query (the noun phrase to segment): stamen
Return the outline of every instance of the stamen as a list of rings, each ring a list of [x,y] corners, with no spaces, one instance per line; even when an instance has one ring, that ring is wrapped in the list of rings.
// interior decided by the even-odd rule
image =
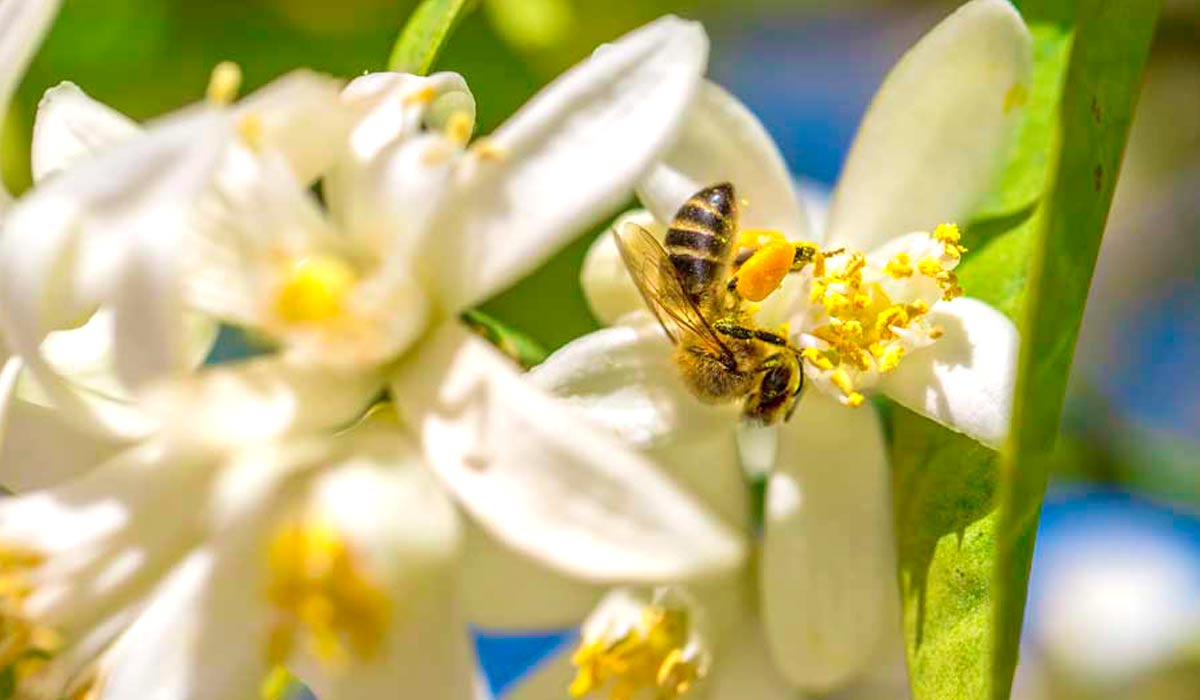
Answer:
[[[338,317],[343,313],[346,299],[357,282],[358,276],[354,268],[340,258],[326,255],[315,255],[295,260],[284,273],[275,298],[275,309],[280,318],[289,323],[301,324],[322,322]]]
[[[206,94],[209,102],[216,105],[228,105],[233,103],[236,99],[242,83],[242,72],[239,65],[233,62],[225,61],[216,65],[211,74]]]
[[[268,640],[267,658],[273,664],[281,664],[291,655],[298,634],[305,633],[309,650],[322,662],[334,668],[342,666],[351,654],[363,660],[373,657],[384,639],[391,613],[391,601],[362,568],[348,540],[333,524],[315,514],[288,520],[278,529],[270,543],[268,558],[270,579],[265,595],[277,614]]]
[[[29,574],[45,562],[45,557],[38,552],[23,547],[0,545],[0,675],[11,675],[18,697],[23,682],[35,674],[62,646],[62,639],[54,630],[31,619],[25,609],[25,603],[34,590]]]
[[[245,145],[253,151],[257,152],[261,152],[263,147],[263,138],[264,126],[261,116],[250,112],[240,119],[237,125],[237,131],[239,136]]]
[[[426,85],[408,95],[403,100],[404,106],[412,106],[431,103],[437,95],[437,89],[432,85]]]
[[[618,591],[602,602],[585,626],[584,641],[572,657],[576,674],[568,689],[571,697],[579,698],[607,687],[609,700],[627,700],[643,690],[653,691],[655,699],[672,700],[686,695],[707,673],[708,655],[703,650],[691,609],[685,601],[673,599],[672,592],[660,592],[648,603],[640,604],[627,593]]]
[[[472,116],[468,112],[459,110],[453,113],[446,122],[445,133],[448,139],[461,146],[465,146],[469,141],[472,133],[474,124]]]

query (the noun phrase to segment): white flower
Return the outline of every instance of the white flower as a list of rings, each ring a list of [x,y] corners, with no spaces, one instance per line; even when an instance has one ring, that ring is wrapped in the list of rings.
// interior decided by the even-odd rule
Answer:
[[[734,697],[786,697],[789,687],[823,690],[844,685],[861,672],[880,648],[898,645],[891,492],[885,440],[873,409],[842,407],[839,380],[811,367],[810,382],[792,419],[774,433],[756,433],[739,445],[748,470],[776,466],[768,481],[759,555],[741,577],[750,602],[734,611],[733,638],[762,641],[772,661],[735,648],[723,662],[723,639],[713,640],[713,687]],[[901,248],[920,261],[928,247],[945,271],[952,263],[950,231],[902,236],[965,217],[989,184],[1003,158],[1016,104],[1028,85],[1032,49],[1028,31],[1014,9],[1004,0],[974,0],[949,17],[912,48],[886,79],[864,121],[836,193],[823,248],[877,251],[870,260],[883,269]],[[735,407],[703,407],[686,391],[671,364],[668,343],[650,320],[607,235],[592,247],[582,279],[592,307],[603,320],[624,323],[574,341],[534,371],[534,379],[646,450],[733,524],[743,522],[747,497],[740,485]],[[994,446],[1002,441],[1007,428],[1017,335],[1009,320],[978,301],[929,298],[927,318],[904,340],[907,356],[880,380],[880,388],[903,404]],[[676,144],[641,186],[641,197],[653,213],[630,215],[646,228],[659,230],[686,198],[708,184],[731,181],[743,199],[743,229],[782,231],[795,240],[812,239],[782,158],[753,114],[721,89],[709,84],[700,92]],[[813,273],[790,278],[762,307],[760,320],[778,322],[795,316],[809,346],[824,351],[815,329],[829,323],[827,305],[810,305]],[[906,303],[946,292],[933,278],[918,284],[879,277],[882,286]],[[725,674],[762,679],[769,687],[750,693],[721,678]],[[563,613],[589,599],[584,591],[562,587]],[[919,350],[935,325],[943,331],[937,342]],[[844,261],[831,257],[825,273],[844,269]]]
[[[35,147],[45,171],[62,170],[22,202],[3,259],[6,292],[21,303],[1,309],[7,329],[22,340],[22,356],[43,363],[45,333],[92,309],[98,298],[112,299],[120,342],[125,333],[147,345],[131,354],[170,357],[179,326],[164,300],[214,313],[272,337],[282,350],[259,364],[264,379],[326,387],[302,404],[305,424],[326,430],[354,416],[385,386],[427,464],[488,535],[569,575],[597,581],[681,579],[738,566],[745,552],[737,537],[637,453],[535,388],[499,353],[463,328],[456,314],[525,274],[584,226],[621,202],[675,129],[703,71],[708,42],[698,25],[667,17],[621,39],[560,78],[489,138],[467,149],[474,104],[460,77],[375,74],[358,79],[334,102],[356,116],[340,147],[311,149],[304,162],[333,162],[322,183],[328,212],[317,206],[296,163],[294,139],[262,139],[272,121],[246,100],[232,109],[204,108],[218,137],[210,144],[192,122],[186,136],[168,123],[104,146],[95,142],[123,119],[71,87],[52,92],[43,105]],[[144,238],[113,236],[120,275],[101,268],[111,287],[70,308],[87,280],[72,274],[71,256],[89,258],[88,244],[40,251],[16,242],[16,234],[48,221],[63,202],[88,213],[87,226],[122,213],[123,231],[147,231]],[[125,413],[77,411],[114,433],[141,439],[161,429],[161,418],[135,400]],[[185,233],[147,244],[165,202],[186,212],[179,197],[199,202],[200,221],[166,222]],[[204,164],[205,186],[176,188],[170,178],[192,161]],[[53,153],[85,154],[70,141],[97,147],[80,162],[56,167]],[[327,143],[339,127],[315,124],[312,140]],[[143,245],[162,255],[129,272]],[[51,397],[56,404],[79,400],[78,391],[61,390]],[[150,387],[151,372],[138,372],[125,384]],[[303,101],[283,100],[288,114],[303,114]],[[48,240],[66,239],[79,231],[63,225]],[[138,328],[121,329],[120,317],[141,320]],[[491,608],[506,608],[506,596],[492,596]],[[500,576],[479,585],[508,586]],[[154,377],[170,373],[161,362]]]
[[[401,688],[420,697],[472,698],[471,651],[456,596],[460,533],[456,511],[420,460],[419,452],[387,412],[376,413],[340,436],[295,431],[303,402],[323,400],[332,387],[311,387],[303,393],[250,363],[231,369],[214,369],[145,398],[163,420],[160,433],[57,487],[0,501],[0,565],[6,582],[0,594],[1,667],[13,672],[19,698],[60,698],[68,695],[104,698],[251,698],[274,667],[285,664],[328,698],[383,698]]]

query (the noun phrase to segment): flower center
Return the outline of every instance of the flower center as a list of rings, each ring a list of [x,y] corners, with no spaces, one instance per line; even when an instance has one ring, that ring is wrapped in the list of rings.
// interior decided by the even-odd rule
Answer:
[[[670,595],[658,594],[652,602],[640,604],[631,600],[626,592],[618,591],[602,602],[584,628],[584,638],[571,659],[577,673],[569,688],[570,696],[578,698],[609,685],[609,700],[625,700],[641,690],[654,690],[656,699],[669,700],[685,695],[707,672],[708,656],[693,625],[692,614],[685,602],[669,600]]]
[[[905,235],[879,255],[869,256],[857,252],[817,253],[813,260],[809,313],[803,325],[806,345],[803,355],[817,384],[849,406],[859,406],[866,400],[862,391],[896,368],[907,353],[930,344],[943,334],[941,329],[931,323],[928,314],[935,303],[962,295],[954,270],[965,251],[957,225],[943,224],[931,234],[923,232]]]
[[[0,675],[9,675],[16,684],[16,689],[20,689],[22,681],[35,674],[62,645],[59,635],[49,627],[37,624],[29,618],[25,610],[27,598],[34,590],[29,577],[30,572],[44,563],[45,559],[40,553],[20,547],[0,546]]]
[[[325,255],[313,255],[296,259],[289,263],[283,274],[275,295],[275,310],[281,319],[290,324],[311,324],[325,322],[337,317],[344,313],[346,300],[358,281],[358,275],[354,268],[345,261],[337,257]]]
[[[273,535],[268,552],[270,580],[265,594],[275,613],[267,653],[270,663],[281,664],[292,654],[298,634],[305,634],[309,651],[323,663],[335,668],[345,664],[351,654],[364,660],[375,654],[385,635],[392,602],[362,568],[344,534],[319,515],[287,520]]]

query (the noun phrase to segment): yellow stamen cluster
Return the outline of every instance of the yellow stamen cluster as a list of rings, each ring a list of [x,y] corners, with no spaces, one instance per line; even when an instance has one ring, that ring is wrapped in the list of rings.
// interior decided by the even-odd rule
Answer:
[[[818,325],[805,332],[820,342],[820,346],[804,349],[802,358],[823,376],[847,405],[858,406],[866,401],[862,388],[873,383],[878,376],[895,370],[908,352],[937,338],[941,330],[930,326],[927,317],[932,302],[953,299],[963,293],[953,270],[964,251],[957,225],[943,224],[932,234],[925,234],[911,251],[901,251],[872,265],[863,253],[819,254],[814,258],[810,302],[820,312]]]
[[[11,673],[19,689],[22,682],[38,671],[45,663],[63,645],[59,636],[54,630],[30,620],[26,612],[26,602],[33,590],[29,575],[31,571],[44,564],[44,558],[40,553],[20,547],[10,546],[0,546],[0,672]]]
[[[286,262],[274,299],[275,312],[284,322],[294,324],[311,324],[329,321],[343,315],[347,298],[358,281],[358,276],[354,268],[341,258],[324,255],[312,255]]]
[[[336,668],[347,662],[351,654],[360,659],[368,659],[376,653],[384,638],[391,615],[391,600],[368,576],[343,533],[324,518],[312,515],[287,520],[273,535],[268,551],[269,582],[265,595],[276,613],[266,654],[272,664],[281,664],[292,654],[298,634],[305,633],[309,651],[326,665]]]
[[[578,671],[568,690],[572,697],[579,698],[610,684],[609,700],[628,700],[641,690],[652,690],[658,700],[672,700],[683,696],[704,676],[705,670],[701,663],[686,651],[691,632],[686,611],[651,604],[643,610],[641,624],[632,627],[616,638],[603,637],[584,642],[572,657],[572,662]]]

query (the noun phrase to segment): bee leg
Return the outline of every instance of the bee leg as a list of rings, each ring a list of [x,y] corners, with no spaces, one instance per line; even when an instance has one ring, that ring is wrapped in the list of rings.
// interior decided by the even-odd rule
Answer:
[[[719,334],[742,340],[758,340],[768,344],[786,349],[798,357],[801,350],[792,345],[786,337],[769,331],[745,326],[732,319],[718,319],[712,324],[712,328]]]

